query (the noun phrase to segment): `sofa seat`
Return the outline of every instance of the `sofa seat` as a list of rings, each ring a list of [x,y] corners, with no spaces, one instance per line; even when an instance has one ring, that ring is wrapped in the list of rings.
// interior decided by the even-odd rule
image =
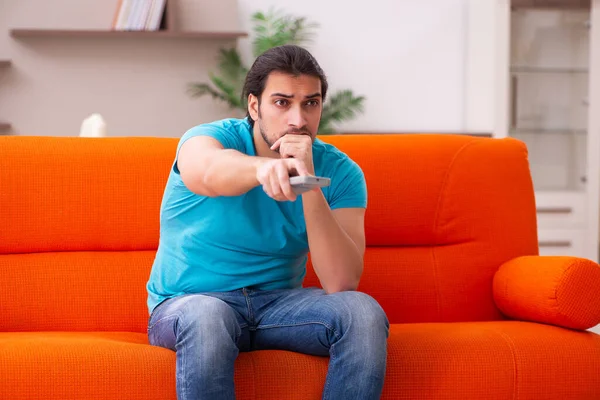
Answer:
[[[600,356],[600,337],[589,332],[573,331],[548,325],[513,321],[489,322],[392,324],[390,331],[387,380],[383,399],[485,399],[543,398],[600,399],[600,366],[596,363]],[[146,333],[102,332],[0,332],[0,398],[17,400],[37,398],[42,392],[45,399],[175,399],[174,385],[175,373],[175,352],[148,345]],[[282,351],[261,351],[240,354],[236,366],[236,390],[238,399],[319,399],[325,379],[328,359]],[[575,397],[572,390],[579,390]]]
[[[393,325],[390,336],[388,362],[393,367],[387,372],[384,394],[389,393],[388,399],[484,399],[488,400],[529,399],[574,399],[583,400],[600,399],[600,336],[590,332],[570,330],[549,325],[515,321],[414,324]]]
[[[165,385],[164,379],[175,379],[174,360],[174,353],[168,350],[149,346],[146,333],[111,332],[1,332],[0,340],[0,399],[57,399],[164,399],[175,398],[174,385]]]

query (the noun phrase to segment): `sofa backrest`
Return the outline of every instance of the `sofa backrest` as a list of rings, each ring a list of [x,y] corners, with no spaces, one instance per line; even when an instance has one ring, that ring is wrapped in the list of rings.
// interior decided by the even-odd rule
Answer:
[[[57,330],[102,330],[145,331],[147,319],[145,286],[158,242],[160,203],[178,139],[156,138],[102,138],[2,137],[0,141],[0,282],[0,331]],[[374,296],[383,306],[392,322],[418,322],[501,319],[492,299],[492,276],[501,263],[519,255],[537,254],[535,205],[525,146],[512,138],[503,140],[443,135],[339,135],[320,137],[344,151],[361,165],[367,179],[369,202],[366,218],[367,251],[360,289]],[[310,267],[305,285],[318,283]]]
[[[145,286],[158,244],[160,203],[178,140],[165,138],[109,138],[1,137],[0,143],[0,283],[4,289],[0,291],[0,331],[58,330],[75,331],[113,330],[145,332],[148,317]]]
[[[369,195],[365,225],[368,249],[365,255],[365,268],[359,289],[373,295],[384,307],[391,322],[437,322],[494,320],[503,318],[493,302],[492,281],[494,273],[502,263],[517,256],[538,254],[535,201],[526,145],[522,142],[511,138],[497,139],[457,135],[418,134],[414,135],[344,135],[323,137],[326,141],[342,149],[362,167],[366,177]],[[307,282],[315,281],[314,275],[309,275]]]

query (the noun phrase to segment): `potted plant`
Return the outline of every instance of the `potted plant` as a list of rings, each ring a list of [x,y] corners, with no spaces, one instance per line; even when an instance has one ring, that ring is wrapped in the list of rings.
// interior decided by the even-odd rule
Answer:
[[[243,64],[237,48],[221,48],[218,57],[218,65],[219,73],[209,73],[210,83],[190,83],[187,91],[193,98],[208,95],[217,100],[224,102],[232,109],[241,111],[241,115],[245,115],[247,108],[247,99],[242,98],[242,92],[244,80],[249,68]],[[252,15],[254,36],[253,43],[253,56],[256,57],[270,48],[286,44],[303,45],[310,42],[317,24],[308,22],[305,17],[296,17],[271,10],[267,13],[258,12]],[[355,118],[357,114],[363,112],[364,96],[356,96],[350,88],[329,94],[323,106],[319,134],[335,133],[334,124]]]

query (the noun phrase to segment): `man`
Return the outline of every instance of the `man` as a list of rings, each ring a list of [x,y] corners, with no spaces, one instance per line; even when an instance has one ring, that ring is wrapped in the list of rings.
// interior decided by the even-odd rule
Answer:
[[[176,351],[176,386],[179,399],[234,399],[234,362],[239,352],[266,349],[280,349],[331,357],[323,395],[323,399],[377,399],[382,391],[386,365],[386,342],[389,325],[383,310],[370,296],[356,291],[363,268],[363,255],[365,250],[364,217],[366,205],[366,186],[362,170],[341,151],[315,138],[328,85],[323,71],[310,53],[300,47],[287,45],[268,50],[255,61],[246,78],[244,92],[248,100],[248,116],[242,120],[230,119],[194,127],[182,136],[167,184],[161,208],[160,243],[147,287],[150,316],[148,331],[150,343]],[[331,186],[295,196],[288,181],[292,175],[313,175],[330,177]],[[324,290],[302,287],[309,248],[313,266]]]

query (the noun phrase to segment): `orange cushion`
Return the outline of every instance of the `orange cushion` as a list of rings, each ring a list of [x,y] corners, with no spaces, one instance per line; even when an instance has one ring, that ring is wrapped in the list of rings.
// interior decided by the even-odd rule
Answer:
[[[16,253],[58,251],[137,250],[157,249],[159,230],[159,208],[168,174],[174,157],[177,140],[168,138],[101,138],[12,136],[0,138],[0,216],[0,253]]]
[[[158,400],[175,399],[175,357],[172,351],[148,345],[146,333],[120,333],[114,332],[94,333],[23,332],[19,333],[0,333],[0,399],[25,400],[103,399]]]
[[[71,252],[0,255],[0,282],[5,283],[0,291],[0,331],[111,331],[146,332],[148,317],[146,302],[147,294],[145,286],[156,251],[131,251],[127,252]]]
[[[512,138],[494,139],[455,135],[425,134],[405,135],[342,135],[320,136],[321,139],[341,149],[360,165],[365,174],[368,190],[368,206],[366,214],[366,226],[367,244],[375,246],[440,246],[475,241],[492,243],[506,254],[536,254],[537,244],[534,196],[525,144]]]
[[[500,264],[504,253],[503,249],[490,247],[485,243],[458,243],[446,246],[402,247],[367,247],[364,258],[364,271],[358,289],[374,297],[383,308],[392,323],[481,321],[505,319],[496,306],[491,293],[491,282]],[[305,286],[319,286],[319,282],[309,259],[307,274],[304,282]]]
[[[572,331],[557,327],[533,323],[510,321],[438,324],[409,324],[392,326],[388,362],[390,366],[387,372],[383,398],[389,399],[436,400],[482,399],[491,400],[529,400],[600,399],[600,376],[598,367],[600,360],[600,336],[588,332]]]
[[[597,370],[600,357],[600,336],[587,332],[572,331],[541,324],[506,321],[500,322],[392,325],[388,342],[388,367],[382,399],[437,399],[441,400],[476,399],[496,400],[529,399],[600,399],[600,375]],[[148,345],[146,335],[142,333],[40,333],[0,333],[0,397],[13,400],[49,399],[53,400],[94,398],[98,400],[175,399],[175,352]],[[235,367],[236,394],[238,399],[308,400],[320,398],[327,370],[328,358],[274,350],[240,354]]]
[[[501,311],[508,316],[518,320],[533,321],[584,330],[595,326],[600,323],[600,265],[587,259],[554,256],[540,257],[530,256],[517,258],[502,265],[494,277],[493,286],[494,300]]]

